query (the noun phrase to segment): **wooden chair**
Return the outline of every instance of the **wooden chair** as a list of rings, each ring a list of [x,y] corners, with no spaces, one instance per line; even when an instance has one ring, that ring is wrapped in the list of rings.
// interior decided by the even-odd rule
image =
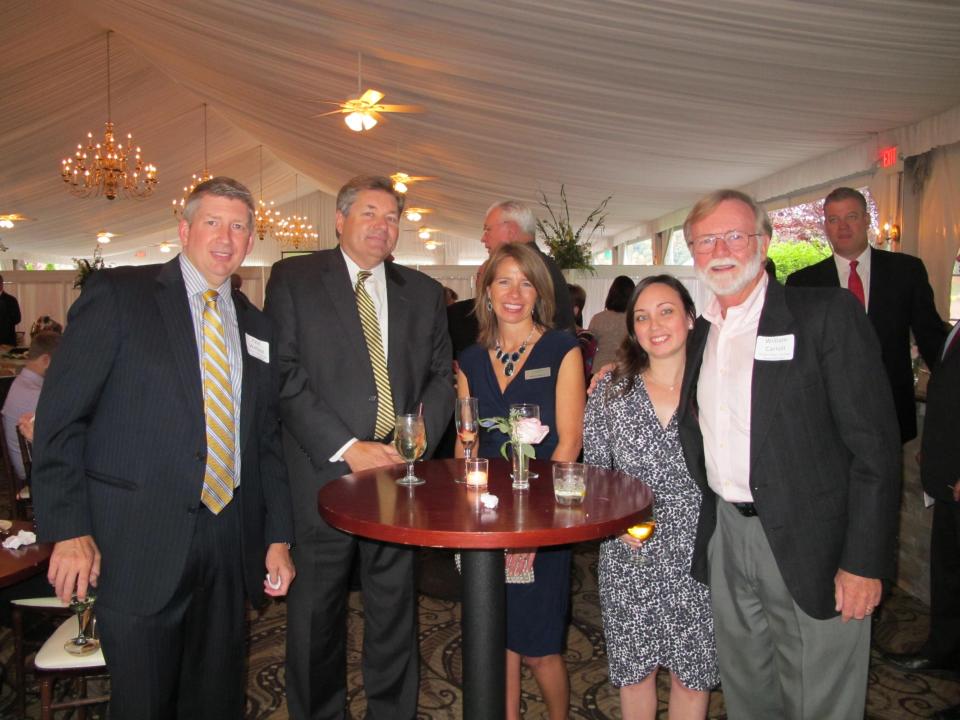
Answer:
[[[14,641],[14,665],[16,676],[11,680],[15,692],[18,717],[26,717],[26,684],[28,644],[26,637],[25,615],[33,616],[46,621],[43,626],[48,625],[51,618],[61,621],[72,613],[57,597],[41,597],[39,598],[18,598],[11,600],[12,622]],[[40,643],[34,643],[32,649],[39,649]]]
[[[0,454],[2,454],[2,469],[4,477],[0,481],[0,496],[5,496],[6,503],[10,510],[13,519],[32,520],[32,503],[28,489],[25,493],[20,491],[18,480],[13,469],[8,448],[4,436],[0,432]],[[24,466],[27,473],[27,482],[29,482],[29,471],[28,467],[32,468],[32,451],[29,459],[24,455],[24,459],[30,462],[30,467],[25,462]],[[20,452],[26,440],[22,439]],[[21,437],[18,429],[16,434]]]

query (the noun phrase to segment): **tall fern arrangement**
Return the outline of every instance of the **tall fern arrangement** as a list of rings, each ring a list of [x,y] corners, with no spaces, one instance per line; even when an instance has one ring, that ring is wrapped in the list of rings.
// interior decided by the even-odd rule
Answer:
[[[607,197],[593,210],[576,230],[573,230],[565,187],[562,183],[560,190],[560,207],[555,211],[545,193],[541,190],[540,205],[546,209],[549,215],[549,219],[537,221],[537,227],[553,258],[561,269],[585,269],[593,272],[591,246],[591,239],[598,229],[602,231],[606,217],[605,209],[612,195]]]

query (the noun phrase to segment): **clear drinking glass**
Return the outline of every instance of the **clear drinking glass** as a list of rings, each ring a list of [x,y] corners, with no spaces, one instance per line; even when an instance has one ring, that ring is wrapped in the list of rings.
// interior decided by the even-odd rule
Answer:
[[[395,427],[395,446],[398,452],[407,464],[407,474],[396,481],[399,485],[412,486],[424,484],[426,480],[416,477],[413,469],[415,461],[421,457],[426,448],[426,434],[422,415],[416,414],[397,415]]]
[[[93,607],[95,600],[94,594],[90,590],[84,600],[79,600],[76,595],[72,596],[71,602],[69,606],[71,611],[75,613],[78,623],[78,635],[65,643],[64,648],[68,653],[76,655],[85,655],[95,652],[99,647],[99,640],[86,634],[93,618]]]
[[[650,520],[633,526],[627,529],[627,533],[633,538],[642,542],[647,541],[654,533],[656,526],[656,521],[651,518]],[[635,565],[643,566],[648,564],[650,560],[642,554],[640,549],[630,546],[631,560]]]
[[[468,397],[470,398],[457,398],[455,412],[455,423],[458,437],[463,448],[465,460],[472,458],[472,450],[477,438],[479,429],[478,422],[478,398]],[[458,477],[455,482],[463,483],[466,479]]]
[[[513,480],[512,487],[516,489],[529,489],[529,480],[537,478],[539,474],[529,470],[529,459],[520,453],[518,445],[514,443],[512,447],[512,476]],[[509,410],[510,416],[518,419],[533,418],[540,422],[540,410],[539,405],[530,403],[510,404]]]
[[[553,482],[556,502],[560,505],[569,506],[581,504],[586,494],[586,467],[583,463],[569,462],[555,462],[553,466]]]

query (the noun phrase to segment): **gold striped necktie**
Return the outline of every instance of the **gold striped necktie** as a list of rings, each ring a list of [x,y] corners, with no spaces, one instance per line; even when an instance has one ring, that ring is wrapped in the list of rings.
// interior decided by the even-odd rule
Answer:
[[[365,287],[365,280],[371,276],[371,271],[362,270],[358,272],[355,290],[357,306],[375,379],[378,396],[375,430],[375,439],[385,439],[393,429],[395,423],[394,408],[387,365],[385,358],[380,328],[372,300]]]
[[[207,450],[206,465],[201,500],[210,511],[217,515],[232,499],[235,485],[235,411],[225,335],[222,318],[217,306],[218,293],[215,289],[204,292],[203,329],[203,351],[202,358]]]

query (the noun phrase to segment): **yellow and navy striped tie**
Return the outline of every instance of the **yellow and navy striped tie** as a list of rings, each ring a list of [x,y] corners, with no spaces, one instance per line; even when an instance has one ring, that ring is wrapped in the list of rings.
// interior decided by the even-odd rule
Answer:
[[[394,408],[387,366],[384,353],[380,329],[375,308],[364,284],[371,275],[370,271],[362,270],[358,272],[355,291],[358,310],[373,370],[378,396],[375,430],[375,439],[384,439],[393,430],[395,423]]]
[[[203,353],[202,357],[207,450],[206,465],[201,500],[210,511],[217,515],[232,499],[235,485],[235,412],[225,336],[221,315],[217,307],[217,290],[209,290],[204,293],[203,328]]]

